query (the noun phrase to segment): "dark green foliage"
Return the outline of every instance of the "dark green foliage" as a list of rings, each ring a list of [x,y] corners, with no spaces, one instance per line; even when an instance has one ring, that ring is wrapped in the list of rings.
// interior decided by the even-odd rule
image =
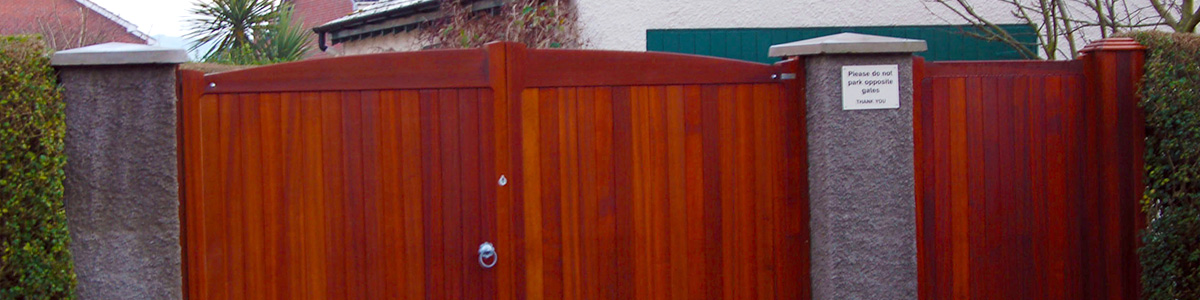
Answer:
[[[1155,300],[1200,299],[1200,36],[1189,34],[1173,34],[1157,32],[1143,32],[1130,35],[1149,48],[1141,102],[1146,114],[1146,190],[1143,201],[1149,224],[1144,236],[1145,246],[1139,251],[1143,270],[1143,298]]]
[[[243,65],[259,65],[300,60],[310,48],[310,33],[295,19],[290,5],[267,0],[216,0],[209,2],[198,2],[191,12],[199,17],[190,21],[193,29],[187,36],[196,40],[190,49],[195,50],[207,45],[212,47],[203,57],[204,62]]]
[[[23,37],[0,37],[0,252],[0,299],[54,299],[73,298],[75,277],[68,249],[69,240],[62,200],[65,157],[63,150],[63,139],[65,132],[63,105],[53,69],[49,65],[48,52],[39,38]]]

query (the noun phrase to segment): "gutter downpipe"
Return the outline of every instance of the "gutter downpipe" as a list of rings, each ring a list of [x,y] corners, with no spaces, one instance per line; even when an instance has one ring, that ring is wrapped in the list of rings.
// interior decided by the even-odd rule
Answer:
[[[314,30],[314,32],[316,32],[318,36],[318,44],[319,48],[322,52],[326,51],[328,47],[326,44],[326,33]]]

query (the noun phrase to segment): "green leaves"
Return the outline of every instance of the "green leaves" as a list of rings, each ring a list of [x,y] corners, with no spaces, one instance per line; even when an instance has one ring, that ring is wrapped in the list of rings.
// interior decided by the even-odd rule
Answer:
[[[61,299],[74,297],[75,275],[68,250],[69,240],[62,203],[65,156],[63,152],[63,137],[65,133],[64,106],[44,47],[39,39],[26,37],[0,37],[0,70],[8,71],[0,74],[0,128],[0,299]]]
[[[287,4],[278,4],[269,0],[214,0],[210,2],[198,2],[191,12],[201,17],[190,20],[192,31],[186,36],[195,40],[190,49],[195,50],[207,46],[212,47],[203,57],[204,62],[246,65],[268,64],[299,60],[310,49],[309,34],[294,18],[291,6]]]
[[[1144,245],[1139,251],[1142,266],[1143,298],[1157,300],[1200,299],[1200,36],[1185,34],[1172,34],[1157,32],[1140,32],[1130,35],[1140,43],[1149,47],[1141,91],[1146,124],[1146,151],[1145,155],[1146,189],[1143,199],[1143,208],[1148,217],[1148,227],[1143,238]]]

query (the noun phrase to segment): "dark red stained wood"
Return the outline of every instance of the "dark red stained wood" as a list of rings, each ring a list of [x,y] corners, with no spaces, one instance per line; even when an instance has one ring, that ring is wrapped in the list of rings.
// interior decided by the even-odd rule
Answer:
[[[492,195],[491,201],[485,200],[481,212],[483,225],[491,227],[494,223],[494,230],[485,229],[484,233],[485,237],[494,239],[499,253],[503,253],[510,261],[514,261],[514,247],[516,243],[513,230],[513,219],[512,187],[507,185],[502,187],[490,185],[491,180],[497,180],[501,175],[508,179],[508,173],[512,170],[511,161],[509,109],[511,94],[509,89],[507,52],[508,44],[500,43],[486,44],[491,82],[491,90],[482,90],[483,107],[481,126],[490,130],[481,132],[481,137],[484,141],[481,152],[485,153],[481,175],[483,179],[484,195]],[[517,269],[510,263],[497,265],[493,275],[485,277],[485,283],[495,287],[495,294],[489,295],[496,299],[507,300],[515,297],[513,281],[515,280]],[[489,289],[485,286],[482,290],[486,293]]]
[[[238,177],[243,176],[245,166],[242,153],[244,148],[244,132],[240,116],[241,110],[237,95],[223,95],[220,99],[222,126],[222,147],[221,167],[232,175],[225,177],[222,187],[224,207],[229,226],[225,228],[228,241],[225,245],[225,250],[230,259],[230,263],[222,277],[228,282],[229,296],[234,299],[243,299],[246,295],[245,284],[245,213],[242,207],[244,193],[242,181]]]
[[[524,270],[524,277],[518,277],[519,289],[523,290],[526,297],[544,297],[545,284],[544,255],[542,221],[542,188],[541,183],[542,167],[540,135],[541,111],[540,107],[541,100],[536,89],[526,89],[521,93],[517,117],[520,125],[518,140],[521,154],[519,158],[521,169],[520,186],[522,191],[520,203],[521,209],[518,226],[522,242],[517,245],[520,253],[517,261]]]
[[[577,226],[574,230],[578,236],[580,249],[575,250],[578,272],[576,278],[578,286],[576,297],[583,295],[592,295],[599,298],[602,293],[602,289],[599,285],[601,274],[597,272],[602,261],[598,233],[600,229],[599,218],[599,205],[597,200],[598,188],[596,177],[597,173],[596,160],[596,116],[595,109],[596,101],[595,96],[596,92],[594,88],[579,88],[576,93],[576,108],[575,115],[578,120],[572,133],[578,137],[577,149],[578,173],[578,186],[575,192],[579,200],[579,204],[573,212],[579,221]]]
[[[742,61],[670,53],[566,50],[544,50],[540,49],[508,54],[521,56],[524,60],[523,80],[525,87],[556,87],[697,84],[766,83],[778,83],[771,75],[779,75],[780,68],[774,66]]]
[[[487,53],[480,49],[467,50],[445,50],[351,56],[295,62],[209,75],[204,78],[205,93],[305,91],[334,91],[357,90],[459,88],[489,87]]]
[[[782,111],[782,106],[778,103],[779,89],[776,85],[754,85],[754,112],[757,117],[754,121],[756,131],[755,168],[755,177],[756,199],[760,199],[755,210],[756,247],[755,268],[758,298],[775,299],[776,262],[775,258],[776,234],[780,233],[774,220],[781,217],[775,214],[779,207],[778,201],[782,198],[777,170],[785,166],[776,160],[783,145],[777,138],[777,131],[780,127],[776,114]]]
[[[345,234],[343,244],[339,246],[344,256],[339,258],[343,260],[345,271],[346,296],[352,298],[365,298],[365,286],[366,278],[363,277],[366,267],[364,262],[365,256],[364,245],[366,241],[364,224],[363,161],[363,134],[362,97],[360,92],[343,92],[340,96],[340,101],[342,117],[340,125],[343,151],[340,157],[344,170],[341,177],[343,198],[340,203],[345,220],[342,229]]]
[[[601,282],[600,265],[606,263],[601,255],[600,232],[602,228],[600,222],[600,205],[598,200],[600,187],[596,180],[599,170],[596,166],[598,148],[596,141],[596,90],[591,88],[578,89],[576,96],[578,124],[575,129],[578,139],[578,170],[580,177],[577,194],[580,200],[576,213],[580,219],[580,225],[575,229],[580,237],[581,250],[576,254],[581,261],[578,265],[581,270],[577,277],[580,283],[577,295],[592,295],[596,298],[600,298],[605,289]]]
[[[403,263],[406,246],[402,190],[400,155],[393,155],[401,152],[400,95],[399,91],[384,91],[379,94],[378,109],[379,116],[372,123],[376,124],[376,134],[372,137],[378,144],[378,150],[373,150],[379,162],[377,167],[378,177],[374,184],[378,187],[380,202],[376,216],[380,226],[377,237],[380,243],[380,249],[376,252],[378,264],[377,270],[382,270],[379,280],[382,285],[377,295],[391,299],[398,299],[404,296],[405,273],[403,269]]]
[[[557,89],[541,89],[538,94],[538,115],[541,119],[537,130],[540,135],[538,147],[540,148],[538,157],[542,181],[540,193],[541,220],[540,224],[542,233],[542,265],[544,274],[542,298],[555,299],[563,298],[562,226],[561,199],[562,199],[561,184],[560,147],[558,131],[560,126],[559,121],[559,115],[560,103]]]
[[[614,178],[616,163],[614,143],[615,139],[613,133],[615,129],[614,108],[614,92],[612,88],[596,88],[595,103],[595,119],[596,183],[595,195],[597,204],[598,223],[596,231],[598,256],[596,262],[597,295],[598,299],[618,299],[618,288],[622,279],[618,273],[617,263],[620,250],[618,242],[618,214],[615,191],[615,182]]]
[[[405,231],[403,235],[406,242],[403,254],[404,259],[405,299],[424,299],[430,293],[424,289],[428,283],[425,272],[430,266],[430,262],[426,261],[425,242],[427,238],[427,220],[437,218],[425,215],[424,204],[426,189],[426,181],[432,180],[424,177],[424,158],[432,154],[424,151],[426,147],[422,146],[426,135],[432,135],[430,131],[422,127],[423,121],[421,117],[421,98],[417,91],[401,91],[399,101],[400,142],[401,178]]]
[[[779,95],[780,106],[778,123],[782,124],[779,143],[782,148],[780,155],[782,160],[777,171],[781,173],[783,186],[781,208],[776,210],[780,233],[778,238],[776,262],[776,292],[779,299],[811,299],[811,290],[807,287],[811,281],[808,270],[810,269],[809,236],[809,213],[807,169],[807,133],[805,120],[796,116],[806,116],[805,80],[803,60],[790,59],[779,63],[783,68],[785,73],[793,73],[797,75],[796,80],[785,81]]]
[[[364,291],[365,298],[378,299],[384,298],[386,290],[384,280],[387,276],[384,260],[384,243],[392,237],[383,234],[384,220],[381,214],[385,212],[384,206],[392,201],[382,199],[382,183],[380,132],[381,94],[377,91],[365,91],[362,95],[359,115],[362,119],[361,127],[362,203],[363,236],[362,245],[363,249],[360,263],[364,266],[362,270],[363,282],[360,286]]]
[[[426,298],[440,299],[447,298],[447,293],[445,267],[445,229],[442,221],[445,217],[443,213],[442,162],[442,153],[439,140],[440,132],[439,96],[435,90],[422,90],[420,93],[421,149],[424,158],[421,162],[423,220],[424,236],[424,277]]]
[[[801,298],[807,296],[807,219],[804,181],[802,80],[777,80],[779,73],[801,74],[798,61],[767,65],[672,54],[526,50],[518,44],[499,43],[482,50],[444,51],[342,58],[281,65],[203,77],[182,110],[183,144],[200,143],[199,152],[182,151],[184,174],[185,199],[198,192],[202,203],[185,203],[184,221],[196,210],[204,222],[185,222],[185,240],[201,234],[200,242],[184,244],[189,250],[204,246],[200,268],[189,255],[187,274],[201,274],[200,284],[189,280],[189,295],[243,298],[569,299],[688,298]],[[495,241],[501,259],[496,269],[478,268],[474,249],[483,241]],[[509,180],[506,186],[494,185],[500,174]],[[211,101],[207,118],[204,99]]]
[[[1133,70],[1140,52],[1096,51],[1071,62],[987,62],[923,63],[927,68],[918,68],[917,111],[914,118],[917,153],[921,298],[926,299],[1012,299],[1035,298],[1064,299],[1136,299],[1136,268],[1136,233],[1142,225],[1136,205],[1141,191],[1140,149],[1141,125],[1134,86],[1139,74]]]
[[[263,251],[264,245],[264,215],[262,197],[262,160],[260,98],[258,94],[243,94],[238,102],[241,106],[242,138],[244,147],[241,152],[244,166],[242,180],[244,197],[240,203],[243,215],[245,260],[245,298],[250,299],[262,299],[265,295],[261,293],[266,289],[257,288],[264,285],[265,277],[262,272],[266,258]]]
[[[330,275],[326,281],[328,297],[348,297],[349,288],[347,279],[348,273],[347,258],[351,255],[346,247],[350,234],[344,221],[347,217],[345,194],[345,164],[343,156],[343,146],[346,138],[343,134],[343,112],[340,93],[320,93],[320,111],[322,119],[321,128],[323,140],[321,144],[322,162],[320,170],[323,174],[322,184],[325,197],[319,201],[324,207],[325,229],[327,238],[325,257],[320,258],[327,266]]]
[[[915,213],[917,222],[916,235],[918,278],[931,279],[931,265],[927,255],[933,243],[931,242],[933,225],[922,221],[930,214],[928,210],[932,207],[926,203],[925,199],[932,193],[925,184],[931,181],[930,177],[929,163],[925,163],[931,160],[926,154],[919,151],[914,151],[914,182],[916,187],[915,194]],[[925,117],[930,115],[929,109],[931,105],[928,100],[928,92],[925,87],[925,74],[926,64],[924,58],[917,56],[913,56],[913,85],[914,89],[913,102],[913,122],[914,150],[923,149],[930,141],[927,131],[929,118]],[[932,280],[918,280],[918,298],[926,299],[930,296],[932,289]]]
[[[323,162],[322,148],[323,134],[320,95],[316,93],[301,94],[299,119],[295,120],[302,134],[300,159],[297,165],[302,169],[303,177],[296,185],[304,201],[304,233],[302,237],[304,244],[303,268],[314,272],[306,272],[303,284],[306,288],[305,295],[311,299],[327,298],[328,288],[326,282],[328,270],[326,263],[328,236],[323,201],[326,191],[323,185],[324,177],[320,166]]]
[[[717,86],[708,85],[702,87],[700,103],[701,108],[702,152],[703,177],[704,189],[703,193],[704,229],[704,259],[706,284],[702,295],[706,295],[707,299],[720,299],[724,286],[722,278],[724,268],[723,257],[723,214],[720,189],[721,185],[720,158],[719,146],[721,142],[719,123],[720,113],[719,103],[721,98]]]
[[[259,109],[261,124],[261,139],[262,183],[263,241],[262,258],[264,265],[262,271],[264,277],[260,285],[264,299],[281,299],[280,294],[285,292],[287,285],[285,281],[287,273],[281,270],[287,264],[285,252],[286,243],[283,227],[285,221],[286,211],[283,207],[282,191],[283,185],[280,127],[280,108],[281,94],[263,94],[259,100]]]
[[[1024,264],[1022,270],[1012,274],[1013,280],[1017,281],[1024,285],[1021,294],[1014,297],[1030,298],[1042,296],[1038,288],[1036,265],[1026,259],[1034,256],[1034,241],[1024,234],[1033,231],[1032,221],[1034,204],[1025,199],[1031,199],[1031,183],[1025,180],[1015,180],[1013,212],[1015,215],[1013,221],[1018,238],[1011,249],[1014,262]],[[1015,178],[1025,178],[1029,176],[1031,159],[1029,110],[1030,100],[1029,78],[1015,78],[1010,81],[1012,86],[1006,90],[1012,94],[1007,99],[1012,99],[1010,106],[1012,110],[1012,143],[1015,156],[1011,175]]]
[[[650,298],[650,264],[649,225],[646,213],[646,188],[645,161],[648,154],[646,139],[648,128],[645,116],[649,102],[646,98],[646,87],[631,87],[630,94],[631,143],[630,166],[630,205],[631,215],[629,228],[632,242],[631,261],[633,298],[646,299]]]
[[[953,62],[938,62],[925,64],[927,77],[963,77],[975,75],[1009,75],[1026,76],[1049,75],[1083,75],[1083,62],[1078,60],[1070,61],[1042,61],[1023,60],[1019,61],[991,61],[973,62],[969,61]]]
[[[180,125],[177,131],[179,147],[177,149],[178,153],[180,177],[180,217],[183,229],[180,235],[183,260],[184,289],[186,297],[197,299],[207,297],[206,269],[204,263],[206,257],[205,246],[205,229],[203,192],[201,183],[203,179],[201,160],[203,153],[202,145],[201,94],[203,74],[198,71],[177,71],[179,104],[178,117]]]
[[[741,264],[736,258],[737,251],[735,248],[737,244],[735,232],[737,221],[735,217],[735,198],[734,187],[738,181],[735,175],[734,149],[736,130],[734,123],[735,109],[734,86],[720,86],[718,93],[718,111],[720,115],[717,124],[719,143],[718,155],[719,159],[718,171],[722,182],[719,191],[719,198],[721,209],[721,253],[722,269],[719,277],[722,287],[720,291],[724,299],[736,299],[735,290],[740,284],[735,281],[737,277],[736,268]]]
[[[668,140],[666,129],[664,86],[647,88],[646,93],[646,112],[643,116],[646,121],[647,134],[645,148],[648,155],[642,165],[648,167],[644,172],[644,200],[645,216],[649,224],[647,236],[650,249],[647,262],[649,274],[649,290],[651,299],[668,299],[670,295],[670,263],[670,259],[668,249],[669,240],[668,231],[669,212],[666,207],[669,200],[667,181],[667,157],[666,148]]]
[[[304,234],[306,230],[305,223],[305,208],[303,186],[303,150],[302,143],[303,135],[299,121],[300,117],[300,93],[286,93],[281,96],[279,107],[281,120],[280,131],[282,147],[280,171],[282,175],[281,207],[284,215],[282,229],[283,253],[280,255],[284,261],[281,265],[281,271],[286,279],[286,284],[280,286],[280,299],[306,299],[309,293],[302,288],[306,286],[305,273],[299,271],[305,269],[305,252]]]
[[[562,178],[560,187],[561,247],[563,274],[562,286],[563,298],[580,298],[579,289],[581,273],[579,251],[582,245],[578,235],[579,221],[579,203],[578,187],[579,183],[578,156],[577,101],[576,103],[577,89],[573,88],[562,88],[558,94],[557,100],[560,104],[557,120],[558,126],[557,134],[560,153],[556,164],[560,169]]]
[[[737,85],[736,90],[736,107],[734,129],[734,171],[735,175],[734,186],[733,210],[735,226],[734,230],[735,242],[734,255],[736,261],[734,293],[738,299],[753,299],[758,297],[756,287],[757,275],[754,269],[756,257],[755,247],[756,235],[755,229],[757,225],[755,211],[758,204],[754,197],[756,177],[754,173],[754,134],[752,122],[754,118],[753,104],[757,99],[753,99],[752,85]]]
[[[615,87],[612,91],[613,149],[613,187],[615,207],[615,271],[618,282],[615,287],[617,299],[630,299],[634,297],[634,282],[630,279],[634,278],[635,266],[633,260],[635,251],[634,247],[632,191],[631,187],[632,168],[629,164],[634,156],[633,148],[632,127],[632,90],[628,87]]]
[[[206,298],[366,298],[404,295],[408,298],[557,298],[808,297],[807,208],[805,177],[803,79],[778,81],[771,76],[783,73],[803,74],[798,61],[767,65],[672,54],[530,49],[503,42],[486,49],[375,55],[303,62],[207,76],[183,72],[181,94],[183,224],[188,296]],[[1136,206],[1141,190],[1141,116],[1135,104],[1143,54],[1125,44],[1089,48],[1082,60],[1063,62],[915,62],[918,229],[920,291],[922,298],[1010,298],[1117,299],[1137,295],[1136,232],[1145,223]],[[475,270],[474,247],[484,240],[495,240],[503,258],[496,270]],[[505,188],[491,185],[503,173],[511,182]]]
[[[507,102],[507,106],[497,108],[507,109],[507,122],[500,123],[498,118],[497,128],[498,150],[507,147],[507,155],[503,152],[497,154],[507,158],[508,166],[505,173],[510,182],[517,183],[524,182],[525,165],[524,128],[528,122],[522,117],[525,112],[524,84],[520,74],[523,69],[523,56],[510,54],[525,50],[524,45],[513,43],[489,44],[493,52],[503,52],[503,79],[498,81],[496,92],[502,94],[497,98]],[[501,267],[508,276],[500,276],[500,280],[508,281],[509,293],[502,293],[501,296],[510,296],[514,299],[524,299],[528,297],[529,286],[527,276],[532,269],[523,268],[529,261],[526,249],[525,214],[526,205],[520,198],[525,195],[525,184],[511,184],[507,185],[511,190],[507,193],[510,206],[508,218],[499,222],[508,222],[510,230],[506,243],[502,241],[500,246],[511,250],[510,254],[512,263]],[[503,138],[507,138],[507,143],[499,143]],[[506,160],[502,158],[498,161],[502,163]]]
[[[467,121],[478,119],[476,133],[478,141],[478,168],[473,178],[468,180],[477,180],[479,187],[478,209],[475,214],[477,219],[476,223],[477,229],[473,233],[480,243],[487,241],[510,244],[508,240],[501,238],[508,229],[497,229],[508,223],[499,223],[497,216],[498,207],[497,194],[498,183],[497,159],[506,149],[499,151],[496,145],[496,140],[499,135],[495,134],[497,112],[496,107],[497,102],[493,91],[484,89],[476,90],[478,97],[478,117],[467,117]],[[468,296],[478,299],[485,300],[504,298],[500,293],[497,282],[497,270],[472,269],[477,272],[466,278],[474,278],[477,283],[473,285],[473,290]],[[478,255],[472,248],[467,248],[468,256]],[[507,254],[512,254],[503,247],[498,247],[499,251],[503,251]],[[466,264],[473,267],[474,266],[469,259]],[[464,105],[470,106],[473,104],[468,102]],[[508,207],[508,203],[504,202],[503,206]]]
[[[203,193],[204,224],[208,228],[204,228],[204,269],[205,275],[204,279],[208,284],[210,297],[219,298],[227,298],[229,285],[224,276],[228,273],[229,261],[226,246],[229,236],[226,231],[227,215],[224,203],[224,181],[221,176],[228,145],[228,138],[221,138],[228,125],[219,115],[222,111],[219,99],[216,95],[206,95],[200,99],[201,139],[204,144],[199,148],[205,154],[200,163],[204,171],[201,186]]]
[[[190,244],[188,251],[203,253],[203,261],[189,260],[189,278],[204,282],[189,286],[189,294],[254,299],[424,298],[424,294],[472,293],[475,300],[495,297],[483,271],[474,266],[475,258],[461,238],[451,240],[438,235],[441,249],[455,248],[459,254],[425,251],[424,220],[443,224],[452,216],[460,225],[442,227],[482,240],[488,229],[481,226],[484,192],[481,172],[492,168],[480,158],[493,142],[480,138],[494,121],[482,114],[479,100],[492,95],[476,88],[462,91],[445,90],[450,97],[439,97],[435,91],[429,100],[435,107],[423,116],[417,91],[383,91],[307,93],[254,93],[207,95],[183,104],[196,107],[183,112],[185,121],[194,117],[194,127],[185,127],[184,140],[200,140],[193,157],[184,155],[184,164],[197,166],[187,169],[202,175],[184,190],[197,192],[199,200],[185,203],[185,214],[204,213],[193,218],[205,221],[185,223],[185,235],[194,236],[201,232],[220,232],[195,238],[203,241]],[[450,190],[459,191],[456,197],[473,203],[454,203],[455,208],[475,208],[444,210],[449,216],[422,213],[423,153],[439,153],[457,143],[462,150],[451,151],[461,162],[437,159],[431,170],[439,176],[455,176],[451,180],[430,180],[433,191]],[[449,277],[458,283],[439,282],[438,290],[425,289],[426,252],[444,258],[436,265],[442,278]],[[449,99],[448,114],[438,113],[440,99]],[[459,172],[452,175],[440,172],[453,162]],[[454,132],[425,132],[423,128],[451,128]],[[423,145],[422,137],[438,141]],[[200,210],[187,207],[211,207],[220,209]]]
[[[481,282],[466,280],[473,278],[482,278],[482,270],[470,262],[478,257],[477,249],[485,240],[480,233],[480,228],[484,226],[480,218],[480,207],[482,199],[479,174],[480,168],[480,107],[478,91],[472,90],[460,91],[457,99],[458,121],[459,130],[458,135],[459,177],[458,181],[460,191],[458,208],[457,212],[461,215],[460,234],[457,257],[451,257],[462,263],[457,267],[464,282],[462,286],[462,298],[482,299]]]
[[[674,174],[683,180],[683,196],[684,216],[682,230],[677,228],[676,232],[685,231],[683,264],[687,265],[683,286],[687,295],[698,297],[705,294],[705,285],[708,267],[705,263],[706,246],[705,217],[703,151],[702,104],[702,90],[700,86],[690,85],[682,87],[682,94],[679,102],[682,118],[678,134],[683,143],[681,153],[672,153],[673,158],[682,160],[681,170],[684,174]]]
[[[460,154],[463,150],[460,139],[460,117],[458,91],[452,90],[439,90],[437,94],[439,147],[438,151],[442,151],[441,160],[441,195],[439,203],[441,207],[442,225],[442,250],[440,254],[444,263],[442,267],[447,299],[459,299],[463,297],[463,277],[462,270],[464,262],[461,258],[466,250],[463,247],[463,231],[462,208],[463,196],[461,170],[462,160]]]

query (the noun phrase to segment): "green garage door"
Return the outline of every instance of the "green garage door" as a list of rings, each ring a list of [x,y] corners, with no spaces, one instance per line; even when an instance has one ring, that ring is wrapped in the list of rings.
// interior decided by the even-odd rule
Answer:
[[[705,55],[768,63],[779,60],[767,56],[768,48],[773,45],[846,32],[926,40],[930,50],[917,54],[931,61],[958,60],[993,60],[1024,59],[1018,51],[1002,43],[987,41],[967,36],[964,32],[975,30],[958,26],[890,26],[888,27],[821,27],[799,28],[748,28],[726,29],[656,29],[647,31],[647,50]],[[1027,25],[1000,25],[1032,49],[1037,42],[1037,36],[1032,27]]]

